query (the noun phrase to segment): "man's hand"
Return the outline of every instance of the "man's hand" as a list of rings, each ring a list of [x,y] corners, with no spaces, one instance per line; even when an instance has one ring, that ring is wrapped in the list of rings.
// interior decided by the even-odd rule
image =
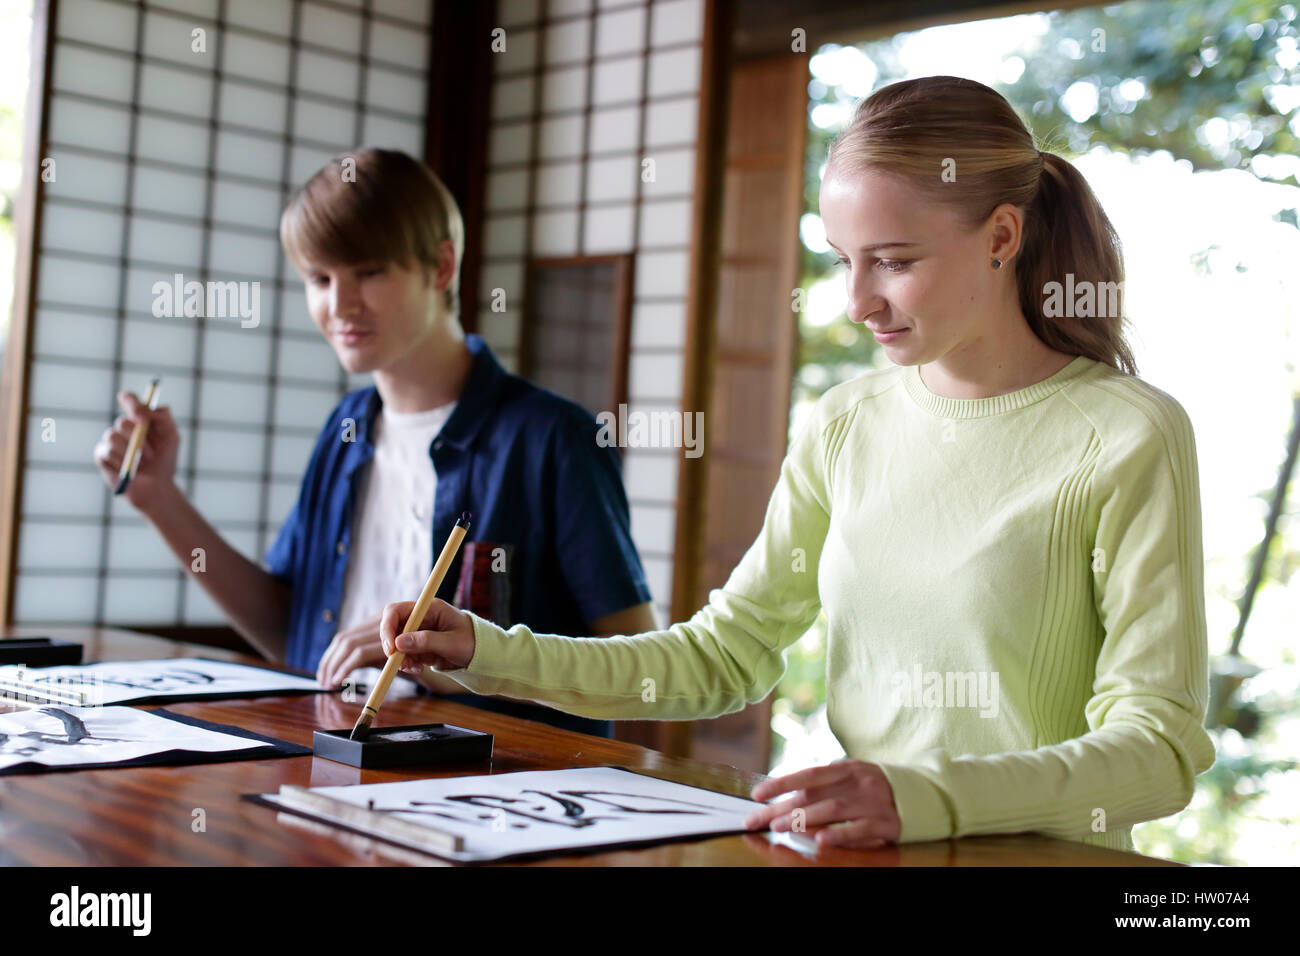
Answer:
[[[800,825],[797,829],[817,830],[815,838],[819,847],[831,846],[856,849],[870,849],[897,842],[902,830],[889,781],[878,765],[856,760],[842,760],[765,781],[754,788],[751,798],[759,802],[784,793],[792,793],[790,797],[755,812],[745,822],[750,829],[760,829],[769,824],[772,831],[790,831],[797,820]]]
[[[381,616],[377,615],[352,628],[337,633],[318,663],[317,680],[323,687],[337,687],[358,667],[383,667],[387,658],[379,638]]]
[[[381,617],[380,632],[384,652],[389,655],[396,650],[407,654],[402,667],[402,672],[419,675],[427,665],[439,670],[456,670],[468,666],[475,653],[475,638],[471,616],[436,598],[432,602],[417,630],[397,636],[415,607],[415,602],[407,601],[387,604]]]
[[[147,513],[152,506],[165,502],[163,492],[173,484],[177,463],[180,435],[168,405],[151,410],[132,392],[121,390],[116,398],[126,414],[116,418],[112,426],[105,430],[93,451],[93,457],[107,486],[115,489],[119,480],[118,476],[130,438],[138,422],[149,421],[149,427],[135,476],[123,496],[136,508]]]

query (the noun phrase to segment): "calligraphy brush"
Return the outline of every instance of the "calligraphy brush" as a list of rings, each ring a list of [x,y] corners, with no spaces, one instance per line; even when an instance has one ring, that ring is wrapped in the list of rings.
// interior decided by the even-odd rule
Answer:
[[[464,511],[453,528],[400,634],[404,634],[418,629],[457,552],[470,527],[471,514]],[[371,724],[384,700],[393,679],[403,663],[406,655],[395,649],[389,657],[378,680],[369,695],[363,710],[349,736],[349,740],[366,740]]]
[[[136,423],[123,458],[119,473],[119,481],[114,490],[114,495],[120,495],[126,490],[136,471],[139,456],[141,455],[149,426],[149,419],[146,418]],[[156,408],[160,379],[156,377],[151,380],[143,402],[152,410]]]

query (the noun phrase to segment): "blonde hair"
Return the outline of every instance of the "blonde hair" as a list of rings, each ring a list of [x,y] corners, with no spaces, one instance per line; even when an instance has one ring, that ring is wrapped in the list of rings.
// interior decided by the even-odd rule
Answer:
[[[1039,150],[1032,135],[1006,99],[984,84],[954,76],[932,76],[893,83],[873,93],[858,105],[848,127],[833,140],[828,154],[827,169],[850,174],[869,170],[897,175],[914,185],[924,198],[956,207],[963,228],[976,229],[1000,204],[1009,203],[1024,211],[1022,245],[1013,260],[1020,307],[1035,335],[1050,347],[1069,354],[1084,355],[1136,376],[1136,365],[1124,335],[1122,301],[1123,261],[1119,237],[1090,187],[1074,166],[1062,157]],[[1043,300],[1050,283],[1066,283],[1066,273],[1073,274],[1075,287],[1086,280],[1095,289],[1115,289],[1115,313],[1085,319],[1044,315]],[[940,174],[954,168],[956,178],[946,179]]]
[[[459,271],[464,249],[464,224],[456,201],[440,178],[423,163],[400,151],[367,148],[335,156],[294,194],[280,219],[280,238],[287,257],[300,267],[304,262],[335,263],[384,262],[409,267],[417,263],[436,272],[439,242],[450,239],[455,249],[454,273],[445,297],[449,311],[459,313]]]

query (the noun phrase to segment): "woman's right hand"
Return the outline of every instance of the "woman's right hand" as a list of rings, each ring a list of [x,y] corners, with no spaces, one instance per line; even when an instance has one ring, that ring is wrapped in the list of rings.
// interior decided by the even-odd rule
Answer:
[[[415,602],[409,601],[391,603],[386,606],[381,618],[380,634],[385,654],[390,655],[397,651],[407,654],[401,669],[405,672],[419,675],[427,665],[439,670],[456,670],[468,666],[474,655],[476,645],[472,620],[470,616],[447,603],[435,598],[415,630],[400,635],[400,644],[395,642],[415,606]]]
[[[133,393],[122,390],[116,398],[127,414],[118,417],[110,428],[106,429],[94,449],[94,458],[103,478],[110,488],[116,488],[119,482],[119,471],[136,422],[147,420],[150,424],[135,474],[123,496],[136,508],[145,511],[159,497],[159,491],[174,483],[180,439],[180,435],[167,405],[151,410]]]

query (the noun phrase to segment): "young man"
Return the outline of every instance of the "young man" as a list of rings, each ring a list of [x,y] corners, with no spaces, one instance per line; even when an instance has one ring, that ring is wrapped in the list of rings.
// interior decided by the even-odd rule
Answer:
[[[512,619],[540,632],[601,636],[638,633],[655,627],[642,567],[629,531],[628,507],[616,450],[598,445],[595,417],[576,404],[506,372],[479,337],[465,334],[459,322],[458,271],[463,249],[463,225],[453,197],[425,165],[398,151],[363,150],[333,159],[295,194],[280,221],[285,253],[304,279],[309,312],[349,373],[373,372],[375,385],[346,394],[324,424],[302,483],[299,497],[267,555],[265,571],[230,548],[186,500],[173,481],[179,436],[166,406],[150,413],[131,392],[118,395],[126,413],[103,435],[95,456],[106,481],[113,485],[134,421],[149,415],[152,421],[139,471],[125,495],[154,525],[186,568],[196,546],[207,550],[207,571],[195,577],[244,637],[268,658],[315,671],[320,682],[335,687],[358,668],[383,665],[378,621],[386,603],[417,596],[458,515],[473,514],[469,540],[513,545],[509,574]],[[469,694],[452,679],[431,673],[420,681],[428,691],[466,703],[607,737],[612,725],[530,704]],[[457,557],[438,594],[447,601],[454,595],[462,559]]]

